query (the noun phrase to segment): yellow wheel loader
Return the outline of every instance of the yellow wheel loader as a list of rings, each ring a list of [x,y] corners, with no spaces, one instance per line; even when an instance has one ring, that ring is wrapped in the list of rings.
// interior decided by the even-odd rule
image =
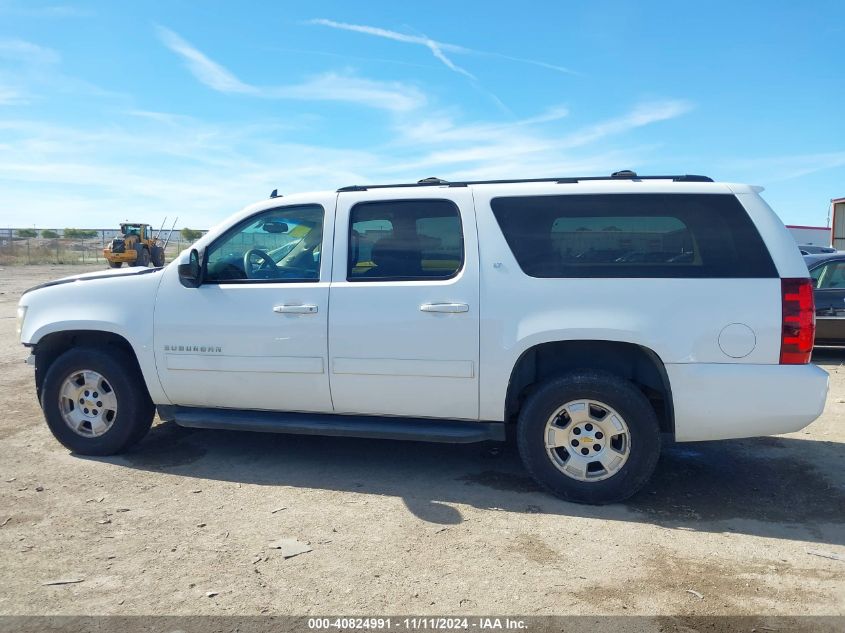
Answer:
[[[164,266],[164,248],[161,244],[158,235],[154,236],[150,225],[142,223],[122,223],[120,227],[121,235],[114,238],[111,242],[103,251],[103,255],[111,268],[119,268],[124,264],[147,267],[151,263],[156,267]]]

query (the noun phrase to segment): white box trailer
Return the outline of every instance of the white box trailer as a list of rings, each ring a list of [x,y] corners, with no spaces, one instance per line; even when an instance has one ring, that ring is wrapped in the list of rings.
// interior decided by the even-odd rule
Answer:
[[[845,197],[841,198],[836,198],[831,200],[830,216],[832,221],[832,240],[831,245],[838,250],[845,250]]]
[[[831,229],[828,227],[806,226],[798,225],[786,225],[786,227],[792,235],[798,245],[830,246],[831,242]]]

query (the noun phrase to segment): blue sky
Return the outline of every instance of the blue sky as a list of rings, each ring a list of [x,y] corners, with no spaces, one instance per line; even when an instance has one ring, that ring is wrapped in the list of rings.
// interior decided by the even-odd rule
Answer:
[[[845,2],[561,2],[198,2],[48,2],[0,0],[0,226],[111,226],[127,218],[158,223],[165,215],[180,216],[179,226],[207,227],[277,188],[282,192],[327,189],[356,183],[408,181],[434,175],[446,179],[592,175],[630,168],[642,174],[691,173],[766,186],[765,196],[786,223],[824,225],[831,198],[845,195]]]

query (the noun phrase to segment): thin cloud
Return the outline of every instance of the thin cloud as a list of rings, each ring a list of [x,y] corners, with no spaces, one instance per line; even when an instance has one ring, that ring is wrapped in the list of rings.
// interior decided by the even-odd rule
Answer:
[[[50,5],[37,7],[29,6],[22,6],[18,4],[4,2],[0,4],[0,13],[3,13],[17,16],[35,18],[60,18],[83,17],[89,17],[94,15],[92,11],[78,7],[67,5]]]
[[[160,38],[167,47],[183,59],[189,71],[203,84],[219,92],[231,94],[242,94],[265,98],[347,102],[385,110],[400,112],[415,109],[425,103],[425,97],[417,88],[396,82],[383,82],[329,73],[317,76],[299,84],[275,86],[256,86],[242,81],[233,73],[207,56],[176,33],[160,25],[157,29]]]
[[[344,23],[326,19],[316,19],[308,21],[308,23],[375,36],[400,42],[423,46],[429,49],[433,56],[452,71],[472,79],[476,79],[470,72],[457,65],[446,55],[444,51],[457,52],[470,52],[454,45],[438,42],[424,36],[409,35],[377,27]]]
[[[559,146],[569,148],[587,145],[608,136],[618,134],[650,124],[675,118],[682,115],[691,110],[693,106],[690,102],[683,100],[672,100],[668,101],[652,102],[639,105],[628,114],[592,125],[561,140]]]
[[[499,123],[456,123],[446,112],[415,121],[413,126],[402,126],[396,130],[398,143],[420,147],[442,144],[487,144],[495,142],[506,146],[530,133],[527,128],[561,120],[569,115],[569,109],[563,106],[553,106],[537,115],[511,122]]]
[[[520,63],[528,64],[569,74],[578,74],[568,68],[541,61],[473,49],[458,45],[437,41],[427,37],[407,34],[378,27],[346,23],[322,18],[308,20],[307,23],[342,30],[360,33],[404,43],[423,46],[429,49],[434,56],[452,71],[462,74],[475,80],[475,76],[465,69],[456,65],[446,53],[492,56]]]
[[[478,55],[498,58],[520,63],[532,65],[566,74],[576,75],[580,75],[580,73],[569,68],[563,66],[537,60],[523,58],[499,53],[472,50],[467,53]]]
[[[329,51],[283,47],[269,46],[264,50],[275,52],[301,54],[321,56],[344,60],[347,63],[354,61],[372,62],[410,67],[419,68],[435,69],[439,67],[434,64],[428,64],[418,63],[402,60],[379,57],[361,56],[350,55],[346,53],[340,53]]]
[[[313,78],[303,83],[296,85],[266,88],[264,96],[288,99],[350,102],[393,111],[408,111],[419,107],[425,99],[421,93],[395,82],[381,82],[360,78],[341,76],[335,73],[327,73]]]
[[[401,143],[410,148],[430,148],[424,155],[416,151],[412,159],[400,164],[403,169],[424,171],[448,169],[452,171],[478,173],[511,173],[514,161],[524,165],[517,170],[522,174],[548,173],[553,165],[581,164],[581,160],[572,158],[573,152],[586,147],[590,148],[605,138],[621,135],[634,129],[680,116],[693,106],[688,102],[676,100],[642,104],[623,115],[594,123],[563,136],[550,133],[543,127],[568,115],[568,111],[560,105],[536,116],[506,124],[457,124],[445,117],[419,121],[413,128],[399,131]],[[642,161],[627,160],[616,164],[631,164]]]
[[[24,94],[20,91],[14,88],[0,85],[0,105],[18,105],[27,103],[28,101]]]
[[[126,112],[128,115],[157,123],[173,126],[179,125],[190,120],[188,116],[178,115],[166,112],[162,112],[146,110],[133,109]]]
[[[446,55],[446,51],[469,53],[474,51],[455,45],[436,41],[423,35],[409,35],[377,27],[348,24],[325,19],[315,19],[308,22],[314,24],[342,30],[347,30],[409,44],[422,46],[428,49],[434,57],[450,70],[465,77],[470,81],[474,88],[491,100],[501,111],[511,114],[510,108],[495,94],[481,85],[476,76],[464,68],[456,64],[450,57]]]
[[[740,170],[758,174],[762,172],[768,182],[776,182],[798,178],[822,171],[845,167],[845,150],[824,153],[808,154],[727,161],[726,166],[732,170]]]
[[[517,121],[515,125],[532,125],[556,121],[569,116],[569,109],[564,106],[557,106],[546,109],[546,111],[538,115]]]
[[[0,38],[0,59],[11,62],[16,72],[0,78],[0,106],[10,106],[30,103],[33,97],[37,97],[37,84],[49,82],[51,89],[63,88],[64,83],[62,75],[57,71],[55,66],[60,60],[60,55],[54,50],[25,40],[13,38]]]
[[[451,70],[459,74],[461,74],[471,79],[476,79],[476,77],[470,72],[454,63],[451,59],[447,57],[440,46],[432,40],[427,40],[427,45],[434,56]]]
[[[258,89],[241,81],[233,74],[221,65],[216,63],[190,44],[176,33],[164,27],[158,26],[157,31],[162,42],[172,51],[182,57],[188,69],[200,82],[217,91],[227,93],[239,93],[254,94]]]
[[[48,48],[20,39],[0,39],[0,58],[9,59],[31,63],[49,64],[58,62],[61,58],[55,50]]]

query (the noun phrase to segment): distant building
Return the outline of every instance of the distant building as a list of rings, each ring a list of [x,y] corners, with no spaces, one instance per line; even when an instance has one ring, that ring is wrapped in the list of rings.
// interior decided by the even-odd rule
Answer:
[[[845,250],[845,197],[840,198],[831,199],[830,217],[832,220],[832,241],[831,245],[838,250]]]
[[[818,246],[831,246],[831,228],[827,227],[792,225],[785,225],[794,238],[797,244],[802,244]]]

